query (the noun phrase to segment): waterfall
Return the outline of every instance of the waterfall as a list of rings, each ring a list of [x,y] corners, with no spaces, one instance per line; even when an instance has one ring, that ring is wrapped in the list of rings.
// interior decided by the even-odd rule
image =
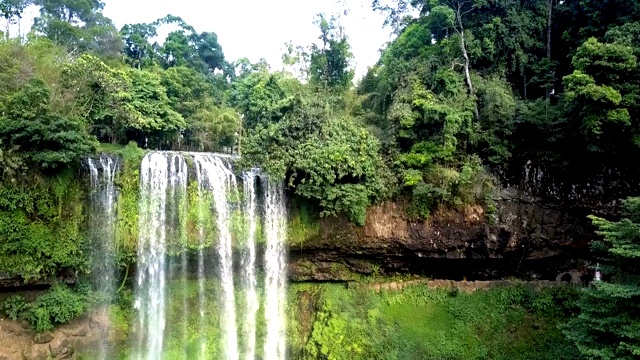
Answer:
[[[118,160],[107,155],[101,155],[97,164],[95,159],[87,159],[90,172],[91,189],[90,202],[90,219],[93,268],[94,278],[98,291],[107,298],[111,297],[115,291],[115,263],[114,259],[115,251],[115,231],[114,227],[116,218],[115,202],[117,195],[114,183],[116,173],[118,166]]]
[[[92,268],[93,283],[106,304],[111,301],[116,291],[115,236],[116,209],[115,202],[118,195],[114,183],[115,177],[119,164],[118,159],[104,154],[97,159],[87,158],[90,176],[90,196],[89,219]],[[108,352],[105,346],[101,346],[98,356],[100,360],[107,358]]]
[[[265,314],[267,329],[264,347],[264,360],[285,360],[285,290],[286,280],[285,257],[285,209],[282,185],[265,182],[266,193],[265,206],[265,228],[266,241],[265,264],[265,289],[266,295]]]
[[[246,293],[245,308],[245,318],[243,330],[245,339],[245,359],[252,360],[255,358],[255,348],[256,314],[259,307],[259,303],[256,288],[257,283],[255,271],[256,253],[256,245],[255,241],[256,233],[256,193],[255,184],[258,173],[258,169],[254,169],[245,173],[243,177],[244,209],[248,224],[248,229],[246,239],[243,250],[242,263],[242,268],[246,270],[243,275],[243,287]]]
[[[139,311],[139,330],[138,359],[157,360],[161,359],[161,352],[163,344],[163,335],[165,327],[165,289],[166,221],[166,202],[169,179],[168,159],[163,153],[150,153],[143,158],[140,174],[140,201],[138,259],[138,271],[136,307]]]
[[[229,166],[219,157],[208,154],[194,154],[193,157],[198,170],[202,172],[198,177],[202,183],[206,185],[213,195],[217,229],[219,237],[217,247],[220,263],[220,279],[222,286],[222,294],[221,301],[223,305],[221,317],[223,332],[224,355],[225,359],[235,360],[239,359],[236,326],[235,299],[233,279],[232,252],[232,244],[229,226],[229,213],[228,194],[235,186],[235,176]]]
[[[134,356],[139,359],[158,360],[164,357],[179,357],[199,359],[219,358],[227,360],[285,359],[285,321],[284,316],[286,283],[285,260],[285,210],[283,186],[262,179],[258,168],[245,172],[240,179],[234,174],[232,157],[218,154],[156,151],[146,154],[140,168],[139,240],[135,307],[137,311],[137,340]],[[263,355],[255,348],[262,333],[257,329],[258,309],[263,303],[266,325]],[[257,261],[258,238],[261,234],[265,241],[264,265]],[[259,285],[257,273],[261,267],[265,273],[265,283]],[[260,301],[258,288],[264,284],[264,300]],[[262,195],[258,191],[258,179],[262,185]],[[241,190],[243,202],[236,201]]]

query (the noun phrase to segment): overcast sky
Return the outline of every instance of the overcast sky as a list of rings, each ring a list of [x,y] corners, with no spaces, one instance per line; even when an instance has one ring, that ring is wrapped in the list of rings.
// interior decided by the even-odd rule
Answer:
[[[343,6],[335,0],[136,0],[105,0],[104,14],[113,20],[118,29],[128,23],[149,23],[168,14],[179,16],[198,31],[215,31],[228,61],[233,61],[247,56],[253,63],[264,57],[274,70],[282,67],[281,57],[285,43],[291,40],[296,45],[306,46],[317,41],[319,31],[313,23],[314,16],[321,11],[329,14],[342,12]],[[342,21],[355,57],[356,78],[361,77],[379,58],[379,50],[390,38],[390,30],[382,27],[384,17],[371,9],[371,0],[346,0],[347,6],[350,11],[347,16],[343,16]],[[31,24],[31,19],[38,14],[37,9],[30,8],[22,21],[21,28],[29,30]],[[164,40],[165,34],[160,34]]]

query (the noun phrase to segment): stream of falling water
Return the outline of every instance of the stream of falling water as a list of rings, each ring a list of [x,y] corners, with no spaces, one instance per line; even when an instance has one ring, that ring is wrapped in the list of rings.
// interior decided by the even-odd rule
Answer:
[[[265,211],[265,229],[266,241],[265,264],[265,290],[266,294],[265,315],[267,331],[264,346],[264,360],[284,360],[286,356],[285,351],[285,292],[286,278],[284,245],[285,233],[285,222],[286,214],[283,190],[281,184],[274,184],[267,181],[264,186],[266,188]]]
[[[162,153],[150,153],[143,158],[140,173],[140,200],[138,258],[137,296],[135,305],[139,312],[138,346],[137,351],[138,359],[157,360],[161,359],[163,343],[163,335],[165,327],[165,299],[166,211],[166,201],[169,176],[168,160],[166,155]]]
[[[91,189],[90,196],[90,213],[89,218],[91,229],[92,269],[93,280],[98,292],[103,298],[105,303],[111,301],[116,291],[115,252],[115,231],[116,211],[115,202],[118,195],[114,182],[119,163],[117,158],[102,154],[99,159],[87,158],[87,164],[89,168]],[[106,359],[109,354],[106,346],[101,346],[98,356],[100,360]]]
[[[244,271],[243,282],[243,287],[246,293],[245,307],[245,319],[243,329],[245,340],[245,352],[244,359],[250,360],[255,359],[256,321],[256,316],[259,306],[259,301],[256,289],[257,284],[255,271],[256,253],[256,245],[255,241],[257,224],[256,223],[256,192],[255,185],[258,173],[257,168],[243,174],[244,208],[248,224],[248,230],[243,250],[242,263]]]
[[[233,162],[229,156],[207,153],[184,153],[155,151],[147,154],[142,161],[140,172],[139,237],[135,306],[137,310],[137,334],[134,355],[137,359],[160,360],[167,356],[167,347],[183,344],[179,352],[172,348],[170,357],[181,356],[185,359],[224,359],[228,360],[285,359],[285,290],[286,283],[285,260],[286,213],[282,184],[272,184],[256,168],[242,174],[242,188],[238,188],[238,179],[233,170]],[[261,303],[264,307],[265,334],[257,328],[257,316]],[[258,263],[258,238],[261,233],[264,240],[264,263]],[[264,270],[264,299],[259,298],[258,269]],[[234,274],[234,248],[238,253],[238,274]],[[242,202],[236,205],[235,199],[240,189],[243,193]],[[190,287],[188,278],[194,277],[195,288]],[[257,343],[263,343],[262,352],[255,347]],[[196,187],[189,187],[189,177]],[[259,191],[258,181],[262,186],[262,195]],[[175,299],[173,293],[182,294]]]
[[[217,247],[220,263],[220,271],[219,276],[222,286],[222,292],[221,301],[223,305],[221,317],[222,329],[222,341],[224,348],[224,359],[235,360],[239,359],[236,325],[235,299],[233,279],[232,248],[232,240],[229,225],[229,212],[228,195],[235,186],[235,176],[228,165],[219,157],[209,154],[194,154],[193,157],[198,169],[203,174],[198,176],[202,181],[206,180],[207,185],[213,196],[216,215],[216,223],[219,237]]]

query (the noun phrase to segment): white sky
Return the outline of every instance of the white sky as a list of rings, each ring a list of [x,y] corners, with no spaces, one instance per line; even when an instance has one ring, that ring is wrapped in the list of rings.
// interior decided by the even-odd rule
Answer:
[[[142,0],[104,0],[106,4],[103,13],[113,20],[118,29],[129,23],[148,23],[169,14],[181,17],[199,32],[212,31],[216,33],[228,61],[233,61],[243,57],[249,58],[251,62],[257,62],[260,58],[264,57],[274,70],[282,67],[281,56],[284,51],[284,44],[290,40],[295,45],[306,46],[318,41],[319,29],[312,23],[316,13],[336,14],[341,12],[343,6],[335,0]],[[371,7],[371,0],[346,0],[346,5],[350,12],[341,19],[352,48],[357,79],[365,74],[368,66],[375,64],[379,57],[379,50],[390,38],[390,30],[382,27],[384,16],[373,11]],[[24,16],[21,25],[23,33],[30,28],[33,17],[38,15],[37,8],[30,8]],[[158,32],[162,40],[167,32],[162,30]]]

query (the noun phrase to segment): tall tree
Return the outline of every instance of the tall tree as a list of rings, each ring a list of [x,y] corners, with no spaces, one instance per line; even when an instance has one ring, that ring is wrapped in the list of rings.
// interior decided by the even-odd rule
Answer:
[[[318,14],[316,22],[320,30],[320,35],[319,39],[323,42],[320,46],[313,44],[310,50],[310,79],[312,83],[323,86],[330,89],[346,89],[355,75],[350,63],[353,57],[349,44],[341,26],[335,17],[327,19],[325,14]]]
[[[637,359],[640,354],[640,320],[638,316],[640,309],[640,198],[629,198],[623,202],[624,216],[620,221],[610,221],[599,217],[589,216],[598,229],[597,233],[602,236],[602,240],[593,242],[592,247],[596,253],[605,281],[597,282],[590,288],[585,290],[579,302],[580,314],[566,325],[564,332],[577,346],[586,359],[595,360],[628,360]]]
[[[18,24],[26,7],[32,3],[32,0],[0,0],[0,17],[4,18],[6,22],[5,31],[5,37],[10,38],[10,26]]]
[[[79,54],[83,52],[92,52],[103,57],[116,57],[121,51],[122,47],[121,38],[111,20],[102,14],[104,3],[98,0],[37,0],[33,2],[40,7],[40,17],[34,18],[33,30],[59,44],[66,47],[68,52],[75,54]]]

